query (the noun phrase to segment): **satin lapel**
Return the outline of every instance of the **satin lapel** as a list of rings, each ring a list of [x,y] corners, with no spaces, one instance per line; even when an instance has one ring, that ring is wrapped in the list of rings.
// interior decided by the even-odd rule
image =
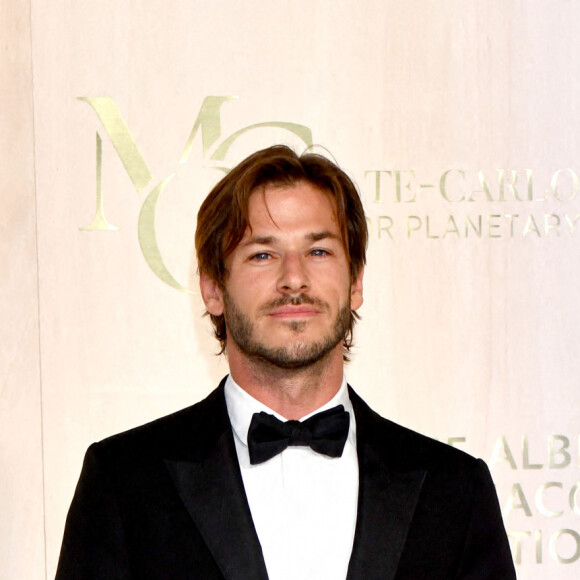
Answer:
[[[347,580],[390,580],[395,578],[398,565],[403,550],[424,479],[426,475],[425,471],[406,471],[389,460],[388,448],[396,445],[396,432],[389,433],[392,424],[379,417],[351,390],[350,396],[354,406],[357,429],[357,446],[359,465],[359,489],[358,510],[355,539],[347,576]]]
[[[205,450],[196,460],[166,459],[166,463],[182,500],[224,576],[228,580],[267,580],[267,574],[259,541],[252,520],[244,489],[224,399],[221,391],[220,409],[204,409],[203,417],[208,419],[207,431],[204,437]]]

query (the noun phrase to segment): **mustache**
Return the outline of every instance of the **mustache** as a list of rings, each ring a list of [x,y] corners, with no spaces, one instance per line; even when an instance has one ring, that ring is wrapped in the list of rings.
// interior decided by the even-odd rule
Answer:
[[[261,309],[263,313],[268,313],[281,307],[288,305],[298,306],[304,304],[309,304],[322,311],[329,309],[327,303],[318,298],[303,294],[301,294],[293,297],[287,295],[276,299],[264,305]]]

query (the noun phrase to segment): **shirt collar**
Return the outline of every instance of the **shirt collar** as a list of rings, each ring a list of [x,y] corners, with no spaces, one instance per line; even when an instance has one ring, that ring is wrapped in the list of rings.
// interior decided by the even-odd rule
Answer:
[[[247,446],[247,433],[254,413],[265,412],[273,415],[282,421],[288,420],[253,397],[235,382],[229,374],[225,384],[225,397],[228,414],[235,434],[243,445]],[[355,425],[353,408],[348,393],[346,378],[343,376],[341,386],[332,399],[319,408],[300,419],[302,421],[317,413],[334,407],[338,405],[343,405],[346,411],[350,413],[350,420],[349,439],[353,439],[355,435]]]

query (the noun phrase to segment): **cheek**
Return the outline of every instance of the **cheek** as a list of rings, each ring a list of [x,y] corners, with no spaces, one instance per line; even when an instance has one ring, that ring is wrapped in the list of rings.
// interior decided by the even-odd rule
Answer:
[[[238,307],[246,311],[251,311],[257,308],[268,299],[269,295],[265,290],[265,286],[263,282],[259,277],[254,276],[250,276],[246,278],[238,278],[234,284],[229,285],[228,292],[231,297]]]

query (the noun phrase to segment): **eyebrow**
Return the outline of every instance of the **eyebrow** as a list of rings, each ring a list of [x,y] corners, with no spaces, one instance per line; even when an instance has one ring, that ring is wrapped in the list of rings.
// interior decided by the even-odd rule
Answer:
[[[305,238],[310,241],[316,242],[325,239],[335,239],[340,241],[340,236],[327,230],[320,232],[312,232],[305,235]],[[246,241],[241,245],[245,246],[249,246],[255,244],[262,245],[266,245],[271,244],[276,241],[277,238],[274,236],[253,236]]]
[[[340,237],[336,234],[329,231],[322,231],[324,232],[313,233],[307,234],[306,238],[311,240],[312,241],[317,241],[325,239],[335,239],[340,241]]]

